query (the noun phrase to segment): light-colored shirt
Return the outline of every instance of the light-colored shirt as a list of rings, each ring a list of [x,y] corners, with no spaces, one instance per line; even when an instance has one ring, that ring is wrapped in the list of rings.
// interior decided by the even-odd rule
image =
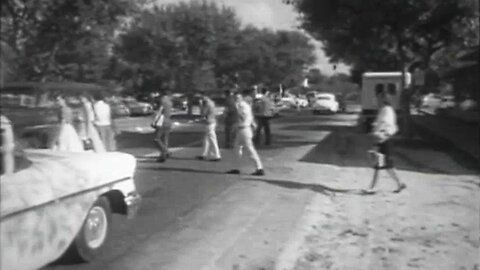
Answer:
[[[386,106],[381,107],[377,115],[375,122],[373,123],[373,127],[374,131],[384,130],[385,131],[390,135],[397,133],[398,129],[397,123],[397,119],[395,111],[392,106],[388,105],[384,105]]]
[[[242,100],[242,101],[237,102],[236,106],[237,108],[237,118],[238,116],[237,122],[237,126],[241,128],[245,127],[249,127],[253,125],[254,118],[253,115],[251,107],[246,101]]]
[[[215,124],[216,122],[216,118],[215,105],[214,101],[208,98],[206,98],[202,108],[202,115],[205,116],[208,124]]]
[[[111,110],[110,106],[106,103],[104,101],[100,100],[101,101],[97,101],[94,105],[93,108],[95,115],[96,121],[95,119],[95,124],[98,126],[109,126],[112,124],[111,121]]]

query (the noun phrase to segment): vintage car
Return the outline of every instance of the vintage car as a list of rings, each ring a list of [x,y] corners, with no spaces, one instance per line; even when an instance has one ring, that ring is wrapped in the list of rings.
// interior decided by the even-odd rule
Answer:
[[[63,256],[73,259],[87,261],[93,260],[105,247],[112,224],[111,214],[115,213],[133,217],[139,208],[141,198],[136,189],[133,178],[136,166],[136,159],[128,154],[117,152],[107,152],[99,153],[92,151],[73,152],[56,150],[43,147],[35,148],[39,144],[28,142],[37,138],[35,131],[44,136],[55,136],[56,132],[41,132],[43,127],[54,128],[56,124],[52,121],[33,126],[31,120],[17,125],[6,116],[15,115],[17,122],[28,116],[26,108],[11,106],[6,108],[2,106],[1,140],[0,217],[0,269],[5,270],[37,269]],[[23,129],[29,129],[28,136],[17,136]],[[30,115],[35,114],[36,108],[30,108]],[[64,85],[63,87],[75,87],[75,85]],[[20,109],[22,113],[14,112]]]
[[[313,104],[313,113],[315,114],[324,112],[331,113],[337,113],[339,109],[339,104],[336,99],[335,95],[330,93],[321,93],[316,96],[316,99]]]
[[[154,113],[153,107],[151,104],[144,102],[140,102],[133,98],[130,97],[128,98],[123,99],[123,102],[128,109],[130,113],[131,116],[137,116],[150,115]]]

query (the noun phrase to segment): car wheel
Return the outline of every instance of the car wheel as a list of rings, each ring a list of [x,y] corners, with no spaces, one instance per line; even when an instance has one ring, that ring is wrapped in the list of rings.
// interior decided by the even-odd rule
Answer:
[[[100,197],[90,209],[82,227],[75,239],[72,245],[72,256],[76,257],[77,260],[84,261],[91,261],[101,252],[102,248],[107,241],[111,220],[111,209],[109,201],[106,197]]]

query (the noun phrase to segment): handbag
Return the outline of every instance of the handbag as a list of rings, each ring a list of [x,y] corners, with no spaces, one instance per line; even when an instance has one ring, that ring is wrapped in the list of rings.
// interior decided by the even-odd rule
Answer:
[[[83,143],[84,150],[94,150],[93,143],[92,139],[88,138],[89,139],[85,139],[82,141]]]
[[[154,119],[151,125],[154,128],[161,128],[163,125],[164,119],[164,115],[162,114],[158,114]]]

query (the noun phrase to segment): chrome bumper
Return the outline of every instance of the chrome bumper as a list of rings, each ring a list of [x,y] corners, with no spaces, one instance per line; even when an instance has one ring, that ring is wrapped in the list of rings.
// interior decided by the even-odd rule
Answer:
[[[124,200],[127,208],[127,218],[131,219],[131,218],[135,217],[140,207],[142,198],[141,197],[136,191],[129,193],[125,198]]]

